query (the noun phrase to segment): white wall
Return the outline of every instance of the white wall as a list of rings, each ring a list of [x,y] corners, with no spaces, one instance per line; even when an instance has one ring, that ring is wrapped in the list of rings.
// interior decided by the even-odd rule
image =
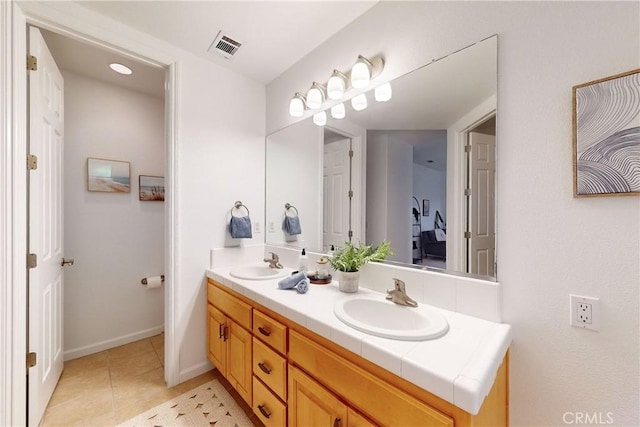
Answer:
[[[67,360],[157,333],[162,330],[164,321],[164,288],[148,289],[139,283],[142,277],[164,274],[164,202],[142,202],[138,200],[138,174],[164,176],[165,153],[164,132],[164,104],[163,99],[128,90],[63,70],[65,85],[64,207],[65,257],[75,258],[75,264],[65,269],[64,320],[64,349]],[[87,192],[87,157],[121,160],[130,162],[131,190],[130,194]]]
[[[367,136],[366,171],[366,177],[367,187],[369,190],[366,196],[366,209],[367,213],[366,226],[366,243],[370,244],[381,241],[388,235],[387,225],[388,211],[387,212],[388,198],[387,182],[388,168],[387,158],[388,156],[388,134],[373,133]],[[370,190],[375,188],[375,192]]]
[[[413,195],[417,198],[420,205],[420,219],[423,231],[434,229],[434,223],[436,211],[438,211],[446,222],[446,173],[415,163],[413,163]],[[423,206],[423,199],[429,200],[429,215],[424,217]]]
[[[333,68],[347,70],[359,54],[369,55],[382,54],[387,62],[381,79],[393,78],[455,50],[493,34],[498,33],[498,227],[498,277],[504,288],[504,319],[514,326],[510,375],[510,409],[512,425],[563,425],[565,412],[610,413],[615,426],[639,425],[639,361],[640,204],[635,196],[577,199],[572,197],[571,86],[637,68],[640,63],[640,4],[634,2],[382,2],[374,7],[267,86],[267,130],[277,129],[292,122],[285,109],[291,94],[315,81],[325,81]],[[601,332],[593,332],[569,327],[568,294],[573,293],[601,298]]]
[[[390,241],[393,253],[388,259],[408,263],[412,263],[411,234],[411,215],[413,202],[412,195],[412,183],[413,147],[409,144],[393,138],[393,133],[381,131],[369,131],[367,135],[367,182],[368,186],[367,199],[367,244],[376,245],[385,239]]]
[[[318,249],[322,247],[322,210],[317,207],[322,204],[323,191],[322,183],[323,129],[308,121],[304,121],[267,137],[267,148],[266,167],[270,175],[265,179],[267,204],[265,225],[266,241],[273,244],[284,243],[310,249]],[[301,235],[290,236],[282,228],[286,203],[293,205],[298,211],[301,227]],[[295,210],[287,214],[293,215]]]

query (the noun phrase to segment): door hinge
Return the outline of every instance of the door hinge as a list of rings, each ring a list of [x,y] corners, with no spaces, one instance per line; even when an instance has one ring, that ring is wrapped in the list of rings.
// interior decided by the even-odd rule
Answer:
[[[471,237],[471,233],[468,231],[467,230],[464,234],[464,238],[466,239],[470,239]]]
[[[28,253],[30,254],[27,254],[27,268],[31,269],[37,267],[37,255],[32,253]]]
[[[353,194],[353,190],[349,190],[348,192],[348,196],[350,199],[353,198],[354,192]]]
[[[348,232],[348,237],[351,238],[353,237],[353,232],[354,231],[350,230]]]
[[[34,352],[28,352],[26,356],[26,364],[27,368],[30,368],[36,366],[37,362],[37,354]]]
[[[28,155],[27,156],[27,169],[30,170],[36,170],[37,168],[37,156],[35,155],[30,154]]]
[[[354,154],[354,151],[353,150],[349,150],[349,157],[352,158],[353,158]]]
[[[471,196],[471,190],[470,188],[466,188],[464,191],[464,195],[467,196]]]
[[[471,145],[465,145],[465,153],[470,153],[471,151]]]
[[[30,71],[36,71],[38,68],[37,59],[38,58],[32,55],[28,55],[27,58],[27,70]]]

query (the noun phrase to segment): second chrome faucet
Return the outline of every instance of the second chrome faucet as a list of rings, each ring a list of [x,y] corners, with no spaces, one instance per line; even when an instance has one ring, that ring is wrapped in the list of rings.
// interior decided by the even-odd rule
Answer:
[[[400,279],[394,278],[395,289],[387,290],[387,294],[386,299],[391,301],[397,304],[412,307],[416,307],[418,306],[417,302],[409,297],[406,293],[406,286],[404,282]]]

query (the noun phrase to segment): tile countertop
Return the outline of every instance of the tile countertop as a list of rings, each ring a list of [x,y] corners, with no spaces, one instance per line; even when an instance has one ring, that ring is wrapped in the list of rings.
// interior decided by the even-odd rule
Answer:
[[[356,330],[344,324],[334,315],[333,306],[338,300],[359,294],[385,298],[384,294],[367,289],[362,281],[357,294],[340,293],[336,280],[328,285],[311,285],[307,294],[300,294],[294,290],[279,290],[276,285],[279,279],[255,281],[233,278],[228,272],[233,268],[214,268],[206,271],[206,276],[349,350],[474,415],[478,413],[484,399],[491,389],[498,369],[511,342],[511,325],[492,322],[435,307],[431,307],[442,313],[449,323],[449,331],[441,338],[425,341],[402,341],[377,337]]]

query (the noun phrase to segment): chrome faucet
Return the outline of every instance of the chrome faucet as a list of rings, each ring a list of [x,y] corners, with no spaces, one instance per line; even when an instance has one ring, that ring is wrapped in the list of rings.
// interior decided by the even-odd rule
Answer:
[[[276,253],[272,252],[268,252],[271,254],[271,259],[267,258],[264,258],[263,261],[269,264],[269,268],[283,269],[283,265],[279,262],[279,257]]]
[[[396,304],[408,306],[413,307],[417,307],[418,305],[416,301],[407,296],[405,288],[405,284],[401,279],[394,278],[395,289],[387,290],[387,294],[386,299],[390,300]]]

